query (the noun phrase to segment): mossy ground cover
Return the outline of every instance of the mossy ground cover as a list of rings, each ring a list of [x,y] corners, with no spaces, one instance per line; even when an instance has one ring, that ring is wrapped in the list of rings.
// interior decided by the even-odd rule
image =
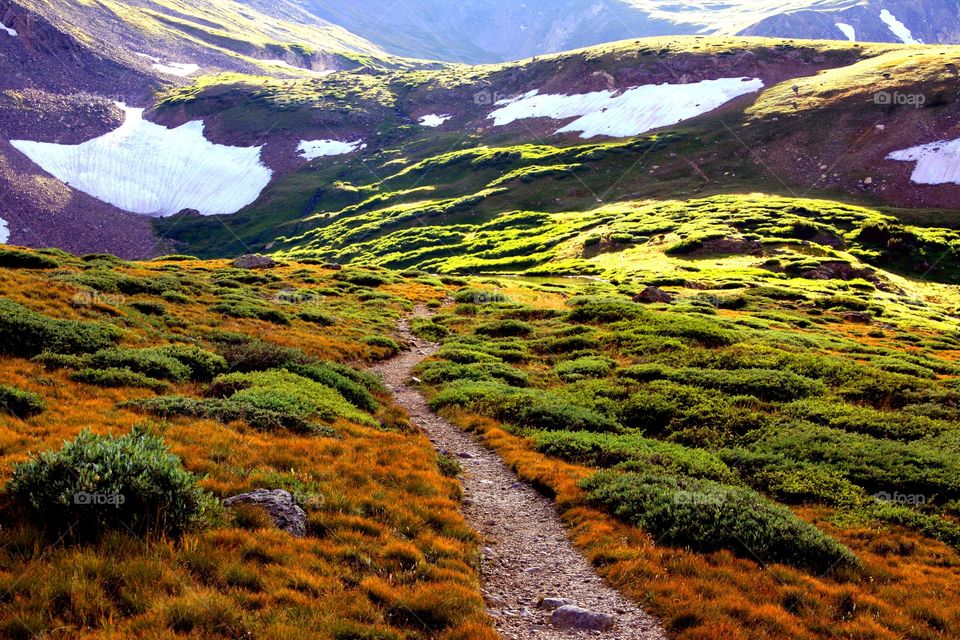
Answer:
[[[540,278],[486,278],[454,296],[455,304],[429,321],[442,345],[436,357],[420,367],[433,407],[488,441],[521,475],[555,498],[578,541],[609,579],[662,616],[673,638],[955,637],[956,613],[936,603],[960,593],[960,536],[957,398],[955,295],[940,284],[910,281],[873,266],[874,282],[826,278],[783,278],[765,285],[730,275],[742,256],[721,254],[682,258],[696,264],[709,259],[716,269],[709,281],[661,280],[674,299],[671,304],[639,304],[631,298],[650,282],[641,271],[610,282]],[[717,216],[751,221],[761,242],[781,235],[780,216],[790,216],[788,203],[771,217],[742,206],[725,212],[715,199],[690,224]],[[852,237],[876,215],[842,206],[824,215],[845,238]]]
[[[237,271],[223,263],[177,258],[137,264],[55,254],[56,265],[43,264],[44,252],[0,270],[5,349],[0,363],[0,477],[6,486],[17,466],[46,451],[49,465],[24,469],[0,500],[0,586],[0,637],[207,638],[494,638],[483,612],[475,563],[477,540],[458,512],[459,488],[424,437],[415,432],[375,379],[361,369],[388,353],[372,338],[385,336],[412,305],[443,299],[449,288],[379,271],[358,269],[339,279],[322,266],[291,263],[267,272]],[[191,505],[208,495],[214,500],[259,488],[289,490],[308,513],[307,536],[298,539],[276,529],[260,510],[212,508],[201,523]],[[99,508],[72,502],[71,491],[124,491],[147,502],[169,494],[160,479],[168,478],[184,496],[169,534],[159,535],[149,509],[139,521],[114,505],[80,520],[74,510]],[[210,310],[231,294],[290,318],[280,324],[271,318],[226,315]],[[310,308],[337,320],[323,328],[299,316]],[[142,465],[128,474],[108,461],[118,456]],[[84,524],[83,535],[64,536],[63,525]],[[90,465],[107,462],[110,473],[90,474]],[[144,314],[142,308],[162,303],[163,314]],[[88,430],[76,447],[53,454]],[[183,484],[195,478],[202,495]]]

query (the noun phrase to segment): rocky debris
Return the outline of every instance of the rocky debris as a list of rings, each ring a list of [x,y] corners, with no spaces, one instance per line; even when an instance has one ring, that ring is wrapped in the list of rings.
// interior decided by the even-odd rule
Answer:
[[[412,420],[440,451],[471,454],[472,458],[462,458],[463,513],[467,521],[479,534],[482,542],[481,569],[482,587],[489,613],[500,636],[512,640],[573,640],[601,633],[595,628],[551,627],[551,610],[537,606],[544,593],[562,594],[563,607],[575,602],[586,611],[608,611],[616,613],[616,627],[609,630],[609,620],[603,618],[570,616],[607,629],[604,637],[613,640],[664,640],[665,633],[657,621],[602,580],[587,559],[573,547],[553,502],[519,479],[501,459],[473,436],[432,412],[423,395],[409,383],[411,371],[418,363],[438,350],[439,346],[412,335],[408,320],[400,323],[398,337],[411,346],[394,358],[378,364],[372,371],[382,374],[397,403],[408,411]],[[415,317],[427,317],[429,313],[425,307],[417,307]],[[566,613],[557,618],[562,621],[572,614]]]
[[[541,600],[538,605],[538,608],[551,611],[564,606],[575,605],[572,601],[564,598],[556,597],[546,597]]]
[[[339,271],[343,269],[342,265],[338,263],[326,263],[322,265],[323,270],[324,269],[336,271]]]
[[[612,615],[590,611],[574,605],[565,605],[555,609],[551,617],[551,623],[555,628],[600,631],[605,631],[613,627],[616,619]]]
[[[673,298],[670,294],[655,286],[648,286],[641,292],[633,296],[633,301],[640,303],[663,303],[668,304],[672,303]]]
[[[240,269],[269,269],[277,266],[277,262],[272,257],[253,254],[248,254],[236,258],[233,262],[233,267]]]
[[[873,320],[871,316],[867,314],[858,312],[847,312],[843,317],[845,321],[854,323],[865,324],[871,324]]]
[[[249,504],[263,509],[279,529],[286,531],[297,537],[302,537],[306,535],[306,513],[296,502],[292,494],[284,490],[258,489],[252,492],[237,495],[224,500],[224,505],[229,507],[239,504]]]
[[[815,269],[806,270],[800,274],[804,279],[819,280],[839,280],[848,281],[856,279],[863,279],[876,285],[880,281],[876,276],[876,272],[868,268],[858,268],[848,262],[835,260],[821,262]]]

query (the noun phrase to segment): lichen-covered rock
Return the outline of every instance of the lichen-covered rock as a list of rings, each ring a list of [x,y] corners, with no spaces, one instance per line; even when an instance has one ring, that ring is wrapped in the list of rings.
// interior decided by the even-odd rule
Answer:
[[[277,262],[268,256],[256,255],[251,254],[238,257],[233,262],[233,267],[240,269],[267,269],[277,267]]]
[[[612,615],[590,611],[574,605],[566,605],[555,609],[551,617],[551,623],[555,628],[598,631],[605,631],[613,627],[616,619]]]
[[[249,504],[263,509],[279,529],[286,531],[297,537],[303,537],[306,533],[306,512],[297,504],[292,494],[284,490],[275,490],[259,489],[252,492],[237,495],[224,500],[224,504],[229,507],[238,504]]]
[[[663,303],[670,304],[673,299],[670,294],[655,286],[648,286],[641,292],[633,297],[635,302],[644,303]]]

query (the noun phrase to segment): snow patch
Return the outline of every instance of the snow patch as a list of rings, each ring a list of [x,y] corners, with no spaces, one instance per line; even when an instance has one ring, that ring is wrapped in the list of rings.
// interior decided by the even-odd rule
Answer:
[[[450,120],[453,116],[445,114],[443,115],[433,114],[423,116],[419,119],[419,123],[421,126],[433,128],[438,127]]]
[[[153,69],[165,74],[180,77],[187,77],[199,71],[200,66],[193,63],[175,63],[177,62],[162,63],[156,62],[151,65]]]
[[[517,98],[499,101],[495,104],[501,107],[488,115],[497,127],[528,118],[575,119],[555,133],[580,132],[583,139],[598,136],[624,137],[636,135],[661,127],[675,124],[711,111],[737,97],[761,90],[764,85],[762,80],[754,78],[721,78],[686,84],[645,85],[631,88],[621,93],[607,90],[577,95],[540,95],[537,89]]]
[[[261,147],[236,147],[214,144],[203,138],[203,121],[192,121],[171,130],[143,119],[144,109],[129,108],[124,103],[116,103],[125,113],[125,120],[119,128],[102,136],[77,145],[64,145],[12,139],[11,144],[50,174],[76,189],[126,211],[160,217],[171,215],[186,209],[194,209],[205,215],[232,214],[256,200],[272,178],[272,171],[261,162]]]
[[[10,234],[9,233],[8,223],[4,220],[0,218],[0,244],[4,244],[8,242]]]
[[[894,152],[888,155],[886,159],[900,161],[913,161],[917,163],[911,177],[912,183],[925,185],[960,184],[960,138],[952,140],[939,141]]]
[[[334,70],[317,71],[292,65],[283,60],[277,59],[272,59],[268,60],[259,60],[260,62],[293,70],[323,76],[331,74],[335,72]]]
[[[344,142],[333,140],[314,140],[312,141],[301,141],[296,150],[300,156],[309,161],[320,157],[342,155],[350,153],[368,147],[361,139],[353,142]]]
[[[924,44],[921,40],[915,39],[910,29],[899,20],[887,9],[883,9],[880,13],[880,18],[888,27],[891,32],[905,44]]]
[[[843,23],[836,23],[835,25],[844,35],[850,42],[856,42],[856,32],[855,28],[851,25]]]
[[[6,32],[9,36],[16,37],[19,33],[14,29],[6,26],[0,21],[0,31]]]

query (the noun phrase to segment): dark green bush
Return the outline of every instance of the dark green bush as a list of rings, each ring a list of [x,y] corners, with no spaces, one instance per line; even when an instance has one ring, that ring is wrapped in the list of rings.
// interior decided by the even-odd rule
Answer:
[[[482,324],[475,328],[475,334],[497,338],[512,337],[527,337],[533,334],[535,330],[534,326],[522,321],[513,319],[507,319]]]
[[[535,434],[533,438],[535,448],[542,453],[580,464],[605,468],[630,462],[633,466],[645,466],[650,473],[664,473],[710,479],[725,482],[736,482],[736,475],[718,457],[706,451],[651,439],[632,434],[626,435],[560,431],[546,431]]]
[[[164,316],[166,313],[166,307],[161,303],[153,301],[134,301],[130,303],[130,307],[145,315],[154,316]]]
[[[68,354],[87,353],[108,347],[119,339],[121,333],[115,326],[110,325],[53,319],[8,300],[0,298],[0,353],[23,357],[33,357],[45,351]]]
[[[750,490],[721,484],[714,481],[673,476],[603,471],[581,482],[592,501],[609,509],[618,518],[650,533],[659,543],[688,547],[699,553],[727,549],[739,555],[765,563],[784,563],[821,572],[843,567],[856,567],[860,562],[853,553],[812,525],[799,519],[787,508],[776,504]]]
[[[72,373],[70,377],[74,381],[101,387],[123,387],[146,388],[161,393],[169,390],[169,385],[165,382],[125,368],[118,368],[97,369],[87,368]]]
[[[227,300],[211,306],[208,310],[213,313],[218,313],[229,316],[239,318],[247,318],[260,320],[283,326],[287,326],[291,324],[291,319],[289,315],[280,310],[256,304],[234,300]]]
[[[229,341],[227,336],[219,336],[218,354],[224,358],[230,371],[239,372],[261,371],[298,364],[308,364],[313,360],[301,351],[261,340],[251,340],[243,335],[238,335],[235,340]]]
[[[331,315],[322,311],[314,309],[307,309],[297,313],[297,317],[303,321],[325,327],[333,326],[337,324],[337,319]]]
[[[39,525],[62,531],[69,529],[73,535],[83,538],[98,538],[107,530],[174,536],[203,523],[217,508],[217,501],[198,486],[198,478],[184,469],[179,459],[170,453],[160,438],[135,429],[130,435],[118,437],[98,436],[86,431],[59,450],[44,452],[40,456],[15,466],[7,490],[16,500],[27,506]]]
[[[451,362],[427,362],[421,368],[420,375],[424,381],[430,384],[437,384],[454,381],[500,381],[515,387],[525,387],[528,383],[528,377],[525,373],[506,364],[493,362],[462,364]]]
[[[39,394],[14,387],[4,385],[0,385],[0,412],[5,413],[23,419],[42,413],[46,408],[45,402]]]
[[[0,268],[17,269],[52,269],[60,267],[60,262],[51,257],[37,253],[10,249],[0,249]]]
[[[375,348],[386,351],[387,357],[392,357],[400,352],[400,346],[396,341],[386,336],[376,335],[363,337],[363,342],[368,345]]]
[[[561,362],[555,367],[555,371],[561,379],[568,382],[586,378],[600,378],[605,377],[616,368],[616,363],[611,359],[601,356],[587,356]]]
[[[466,407],[480,414],[504,421],[521,428],[544,429],[563,429],[573,431],[612,432],[621,429],[615,420],[593,409],[573,403],[556,393],[530,389],[518,389],[501,383],[489,382],[461,382],[447,386],[431,400],[431,408],[438,409],[453,405]]]
[[[113,349],[97,351],[90,359],[87,366],[96,369],[125,369],[151,378],[176,382],[186,380],[191,374],[190,368],[179,361],[157,349]]]
[[[284,430],[299,434],[324,435],[334,435],[328,427],[313,424],[299,416],[286,412],[257,407],[245,402],[230,399],[218,398],[197,399],[180,396],[164,396],[160,397],[126,402],[122,406],[154,417],[166,419],[184,417],[215,420],[224,424],[242,422],[259,431],[270,432]]]
[[[227,371],[228,364],[225,358],[219,355],[197,347],[185,345],[169,345],[171,346],[158,347],[150,350],[160,355],[171,358],[188,368],[190,380],[200,382],[206,382]]]

